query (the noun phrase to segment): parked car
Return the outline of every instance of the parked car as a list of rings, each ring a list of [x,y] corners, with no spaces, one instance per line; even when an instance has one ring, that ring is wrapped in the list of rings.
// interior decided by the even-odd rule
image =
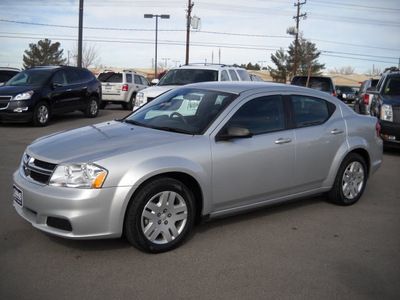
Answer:
[[[376,87],[377,88],[371,88],[366,92],[373,95],[370,112],[372,116],[376,116],[378,118],[381,129],[380,137],[384,140],[384,146],[400,147],[400,71],[390,71],[383,74]]]
[[[16,68],[2,67],[0,67],[0,86],[2,86],[9,80],[18,73],[20,72],[20,70]]]
[[[167,92],[123,119],[93,125],[40,138],[27,147],[19,169],[14,174],[14,207],[20,215],[38,229],[60,237],[76,239],[115,238],[124,234],[133,245],[142,250],[155,253],[171,250],[182,243],[195,222],[221,217],[291,200],[327,192],[334,203],[347,206],[356,203],[364,192],[368,179],[382,164],[382,141],[379,137],[379,125],[375,117],[358,115],[338,99],[317,91],[289,85],[249,82],[224,83],[215,82],[192,84]]]
[[[221,65],[185,65],[180,67],[174,68],[168,71],[160,80],[155,79],[151,82],[156,85],[137,93],[134,110],[153,100],[158,96],[172,89],[174,89],[187,84],[200,82],[223,81],[252,81],[247,71],[243,68],[233,66]]]
[[[101,85],[92,72],[86,69],[68,66],[47,66],[28,69],[19,73],[10,80],[4,86],[0,88],[0,121],[15,121],[32,122],[36,126],[46,126],[49,122],[52,115],[70,112],[78,110],[82,111],[86,117],[95,118],[98,113],[98,109],[101,99]]]
[[[301,75],[297,75],[292,77],[291,82],[290,84],[309,88],[325,92],[335,97],[336,96],[335,91],[335,87],[331,78],[332,77],[318,76],[313,75],[311,76]]]
[[[125,70],[120,72],[110,70],[106,70],[98,75],[98,79],[102,84],[102,100],[103,100],[101,108],[104,108],[108,103],[121,104],[124,109],[132,110],[134,105],[135,98],[138,92],[150,86],[149,83],[145,77],[134,72],[129,70]]]
[[[359,91],[356,95],[356,97],[354,103],[354,109],[357,113],[366,115],[370,115],[370,104],[372,99],[372,95],[367,93],[367,90],[372,87],[376,86],[379,80],[380,79],[375,79],[371,78],[366,80],[361,84]]]
[[[336,86],[336,94],[337,98],[341,100],[346,103],[353,103],[355,99],[357,91],[360,89],[358,88],[360,87],[338,85],[340,86]]]

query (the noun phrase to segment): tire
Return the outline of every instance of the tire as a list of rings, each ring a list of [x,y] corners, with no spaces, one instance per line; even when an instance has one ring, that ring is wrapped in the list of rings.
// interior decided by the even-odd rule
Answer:
[[[340,166],[333,185],[329,193],[329,197],[332,202],[337,204],[346,206],[351,205],[357,202],[360,198],[364,192],[367,180],[367,167],[364,159],[359,154],[351,153],[347,155]]]
[[[136,95],[135,93],[133,94],[132,94],[128,103],[127,102],[125,106],[123,106],[125,110],[126,109],[132,111],[135,103],[135,99]]]
[[[84,114],[85,114],[86,117],[91,118],[95,118],[97,115],[99,111],[99,107],[97,98],[93,96],[89,98],[88,104]]]
[[[192,193],[183,183],[171,178],[163,177],[146,184],[132,200],[127,209],[124,225],[124,232],[127,240],[137,248],[150,253],[159,253],[168,251],[174,249],[182,243],[194,224],[195,208]]]
[[[41,101],[35,106],[34,111],[33,118],[33,122],[34,126],[41,127],[47,126],[50,120],[51,114],[51,113],[49,105],[44,101]]]

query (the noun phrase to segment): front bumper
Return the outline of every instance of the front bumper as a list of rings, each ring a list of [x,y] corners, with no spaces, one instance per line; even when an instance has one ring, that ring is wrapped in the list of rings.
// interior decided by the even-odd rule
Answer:
[[[19,215],[29,222],[36,228],[47,233],[66,238],[77,239],[89,239],[112,238],[120,237],[122,234],[125,211],[130,198],[131,187],[119,187],[95,189],[82,189],[55,187],[46,185],[41,185],[30,182],[21,176],[20,171],[18,170],[13,174],[14,184],[18,190],[22,191],[22,206],[14,200],[14,206]]]
[[[26,101],[2,101],[0,104],[0,121],[8,121],[27,122],[32,121],[33,117],[33,108],[30,102]]]
[[[379,120],[379,123],[381,127],[380,134],[380,135],[384,142],[386,146],[395,146],[400,147],[400,124],[396,123]]]

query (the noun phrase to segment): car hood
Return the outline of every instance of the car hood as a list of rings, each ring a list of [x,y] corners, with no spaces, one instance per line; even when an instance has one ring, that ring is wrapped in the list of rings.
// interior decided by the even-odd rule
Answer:
[[[0,95],[16,95],[23,92],[32,90],[36,90],[39,88],[36,86],[3,86],[1,87],[0,88]]]
[[[148,97],[154,98],[166,92],[181,86],[175,85],[167,85],[165,86],[156,86],[150,87],[141,91]]]
[[[383,100],[383,104],[398,105],[400,104],[400,95],[382,95]]]
[[[176,142],[191,138],[191,135],[180,134],[147,128],[136,126],[130,124],[117,121],[111,121],[62,132],[40,138],[33,142],[27,149],[27,154],[41,160],[57,164],[61,163],[82,162],[94,162],[104,158],[120,154]]]

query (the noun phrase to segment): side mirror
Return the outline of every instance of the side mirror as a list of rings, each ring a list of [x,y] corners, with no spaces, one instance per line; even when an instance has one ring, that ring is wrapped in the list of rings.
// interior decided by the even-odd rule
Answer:
[[[3,81],[1,84],[0,82],[0,87],[5,85],[5,83]]]
[[[239,138],[250,138],[254,135],[253,134],[248,128],[237,126],[228,126],[224,132],[223,134],[219,133],[216,137],[216,141],[221,141]]]
[[[57,83],[53,82],[55,83],[51,83],[51,86],[53,89],[58,87],[62,87],[63,85],[61,83]]]
[[[153,79],[151,82],[152,85],[157,85],[159,83],[159,79]]]

